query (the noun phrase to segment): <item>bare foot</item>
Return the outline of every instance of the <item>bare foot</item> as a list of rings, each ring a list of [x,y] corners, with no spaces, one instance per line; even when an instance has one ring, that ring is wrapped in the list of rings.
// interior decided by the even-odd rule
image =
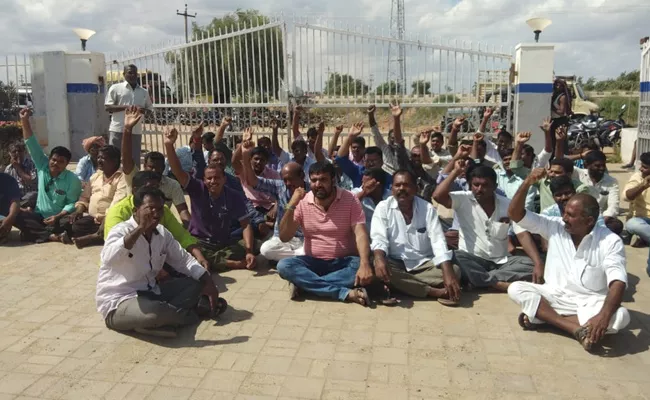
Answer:
[[[226,262],[226,267],[229,269],[247,269],[247,265],[245,260],[238,261],[228,260]]]
[[[445,288],[441,288],[429,287],[427,291],[427,293],[428,297],[437,298],[449,298],[448,293],[446,289]]]
[[[369,299],[366,290],[362,288],[352,288],[348,293],[346,300],[359,304],[365,307],[369,305]]]

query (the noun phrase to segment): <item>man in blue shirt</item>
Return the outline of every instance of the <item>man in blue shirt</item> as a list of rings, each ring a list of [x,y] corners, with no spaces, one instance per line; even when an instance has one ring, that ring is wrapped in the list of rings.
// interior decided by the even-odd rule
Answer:
[[[5,173],[0,173],[0,243],[6,239],[9,234],[14,223],[20,211],[21,192],[17,182],[13,177]]]
[[[81,182],[74,173],[66,169],[71,159],[70,150],[61,146],[53,147],[49,157],[44,153],[32,131],[29,119],[31,114],[31,110],[23,109],[20,113],[21,122],[26,146],[36,167],[38,176],[38,193],[35,211],[21,211],[18,216],[15,225],[21,232],[21,237],[25,240],[40,243],[48,241],[61,241],[68,215],[75,211],[75,204],[81,195]]]
[[[373,146],[365,149],[364,160],[363,165],[355,165],[349,158],[349,150],[351,142],[362,133],[364,124],[360,122],[352,126],[349,131],[348,137],[344,139],[338,152],[336,159],[337,165],[341,168],[342,172],[348,176],[352,181],[354,187],[361,187],[363,174],[366,168],[383,168],[383,156],[380,148]],[[389,189],[392,184],[392,177],[384,171],[386,178],[385,188]]]

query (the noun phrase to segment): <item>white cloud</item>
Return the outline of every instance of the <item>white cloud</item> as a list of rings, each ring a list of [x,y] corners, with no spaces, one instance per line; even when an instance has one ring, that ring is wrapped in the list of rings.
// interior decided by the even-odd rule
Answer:
[[[531,16],[547,16],[554,22],[541,37],[542,41],[557,43],[556,71],[600,78],[615,76],[621,72],[639,68],[639,38],[649,34],[647,22],[650,12],[650,4],[641,0],[527,0],[406,0],[406,25],[409,36],[457,38],[459,45],[462,41],[487,42],[509,49],[519,42],[532,40],[532,34],[524,21]],[[75,27],[87,27],[99,32],[88,42],[89,50],[109,52],[147,48],[173,39],[179,41],[183,36],[183,19],[175,14],[182,2],[167,0],[117,0],[102,2],[93,2],[85,0],[47,0],[35,1],[3,0],[3,12],[0,16],[0,35],[3,39],[2,54],[52,50],[76,50],[79,44],[71,29]],[[203,24],[234,9],[258,8],[265,13],[292,15],[340,22],[342,26],[383,28],[387,34],[390,15],[390,0],[325,1],[303,0],[275,0],[264,2],[253,0],[225,0],[218,2],[203,0],[195,0],[189,3],[189,13],[198,12],[196,23]]]

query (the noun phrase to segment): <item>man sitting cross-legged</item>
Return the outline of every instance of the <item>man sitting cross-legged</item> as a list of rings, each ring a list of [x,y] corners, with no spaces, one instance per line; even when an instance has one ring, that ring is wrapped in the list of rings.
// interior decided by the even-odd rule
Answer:
[[[268,260],[277,261],[290,257],[304,255],[303,243],[304,239],[303,232],[299,228],[292,239],[286,242],[280,241],[280,223],[283,217],[287,205],[296,189],[301,188],[309,192],[309,184],[305,182],[304,174],[302,166],[296,162],[290,162],[284,165],[281,170],[282,179],[269,179],[257,175],[253,168],[251,161],[255,149],[253,141],[249,140],[242,143],[242,178],[246,180],[247,185],[257,191],[267,193],[276,198],[276,218],[273,237],[263,243],[260,249],[260,254]]]
[[[215,270],[236,269],[254,269],[257,263],[254,251],[255,240],[252,227],[249,223],[249,216],[246,206],[246,198],[238,192],[226,186],[226,174],[222,167],[216,164],[210,164],[205,168],[203,180],[199,180],[183,170],[180,162],[174,151],[174,145],[179,133],[174,129],[165,131],[165,145],[171,170],[174,175],[190,197],[192,210],[189,231],[200,240],[202,251],[210,262],[211,269]],[[233,221],[238,221],[243,230],[243,241],[235,241],[231,236],[231,226]]]
[[[333,165],[326,162],[318,162],[311,166],[309,179],[312,191],[306,194],[304,188],[296,188],[291,199],[285,208],[285,212],[280,225],[280,239],[284,242],[288,242],[295,237],[297,230],[301,227],[305,238],[304,250],[306,255],[282,259],[276,267],[281,277],[289,282],[291,298],[296,298],[298,289],[321,296],[368,305],[368,297],[365,289],[357,287],[371,283],[373,276],[370,260],[370,246],[365,224],[365,217],[359,201],[351,192],[335,187],[336,172]]]
[[[630,202],[630,213],[626,224],[626,228],[629,233],[637,236],[647,243],[650,243],[650,189],[650,151],[640,155],[639,159],[641,164],[638,172],[633,174],[624,189],[625,199]],[[650,275],[650,255],[649,253],[646,269],[647,274]]]
[[[187,231],[168,207],[164,205],[160,224],[169,231],[185,250],[192,254],[201,265],[208,271],[210,264],[203,255],[198,244],[198,240]],[[129,220],[135,211],[134,197],[132,194],[112,205],[108,210],[105,217],[103,235],[105,241],[113,227],[118,224]],[[133,176],[132,185],[132,191],[136,192],[141,188],[148,187],[157,189],[160,185],[161,175],[152,171],[140,171]]]
[[[466,161],[458,160],[451,174],[436,188],[433,197],[438,203],[454,210],[459,226],[459,250],[455,252],[455,263],[460,266],[464,277],[475,287],[490,287],[502,291],[506,290],[510,282],[530,278],[537,279],[543,275],[543,264],[531,235],[509,220],[507,210],[510,200],[495,193],[497,178],[494,169],[481,165],[472,167],[466,175],[471,191],[450,192],[450,188],[454,183],[455,179],[463,174],[466,168]],[[528,257],[508,254],[508,233],[511,226]]]
[[[116,225],[110,232],[101,253],[101,265],[98,277],[96,292],[97,309],[102,315],[108,328],[120,331],[134,330],[143,333],[174,338],[176,327],[195,324],[203,317],[223,311],[226,304],[218,299],[219,294],[208,271],[192,258],[160,223],[163,213],[164,201],[162,192],[153,188],[141,188],[134,196],[135,214],[127,221]],[[162,269],[165,262],[186,277],[168,279],[158,286],[156,276]],[[202,293],[207,296],[210,312],[204,314],[204,310],[198,311]]]
[[[564,209],[562,218],[541,216],[526,210],[524,206],[526,192],[535,182],[544,177],[545,171],[537,168],[528,176],[510,204],[509,217],[530,232],[539,234],[548,241],[548,249],[543,280],[542,284],[521,282],[514,282],[508,289],[509,297],[523,308],[518,321],[524,329],[535,329],[540,323],[548,323],[573,335],[587,351],[594,345],[599,342],[605,333],[614,333],[628,325],[630,318],[628,311],[620,305],[627,284],[626,261],[624,246],[621,239],[610,230],[596,224],[599,214],[599,205],[596,199],[587,194],[576,194],[569,200]]]
[[[456,305],[460,296],[460,269],[450,263],[454,253],[448,250],[443,232],[435,209],[430,203],[416,196],[417,190],[416,178],[409,171],[399,170],[393,176],[392,196],[378,204],[374,212],[370,236],[374,259],[375,271],[378,277],[404,293],[417,297],[437,297],[441,303],[448,305]]]
[[[23,109],[20,113],[23,135],[26,146],[36,167],[38,176],[38,192],[35,211],[21,211],[17,217],[14,225],[21,231],[21,238],[27,241],[33,241],[39,243],[50,241],[61,242],[61,234],[65,231],[64,226],[67,221],[67,216],[75,210],[75,204],[81,193],[81,182],[73,172],[66,170],[72,154],[66,147],[57,146],[52,149],[48,158],[39,144],[37,139],[33,134],[30,123],[31,110]]]

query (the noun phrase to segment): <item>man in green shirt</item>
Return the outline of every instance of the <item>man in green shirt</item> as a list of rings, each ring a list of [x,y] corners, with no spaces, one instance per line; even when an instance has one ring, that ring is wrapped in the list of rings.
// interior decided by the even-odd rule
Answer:
[[[185,249],[196,258],[199,263],[209,271],[209,263],[202,254],[198,244],[198,240],[191,235],[183,226],[170,210],[168,206],[164,206],[163,215],[159,223],[165,227],[180,244]],[[111,229],[116,225],[122,222],[129,220],[135,210],[134,199],[134,195],[130,195],[109,208],[104,221],[104,238],[106,239]],[[134,194],[140,187],[153,187],[158,188],[161,181],[161,175],[151,171],[140,171],[133,176],[132,187]]]
[[[16,220],[15,225],[21,232],[23,240],[41,243],[48,241],[61,241],[61,234],[67,221],[68,215],[75,211],[75,205],[81,193],[81,183],[75,174],[67,169],[71,156],[70,150],[61,146],[54,147],[50,153],[49,159],[42,149],[32,131],[30,121],[31,111],[27,109],[20,110],[20,116],[25,144],[36,167],[38,179],[38,192],[36,206],[34,210],[21,211]]]

